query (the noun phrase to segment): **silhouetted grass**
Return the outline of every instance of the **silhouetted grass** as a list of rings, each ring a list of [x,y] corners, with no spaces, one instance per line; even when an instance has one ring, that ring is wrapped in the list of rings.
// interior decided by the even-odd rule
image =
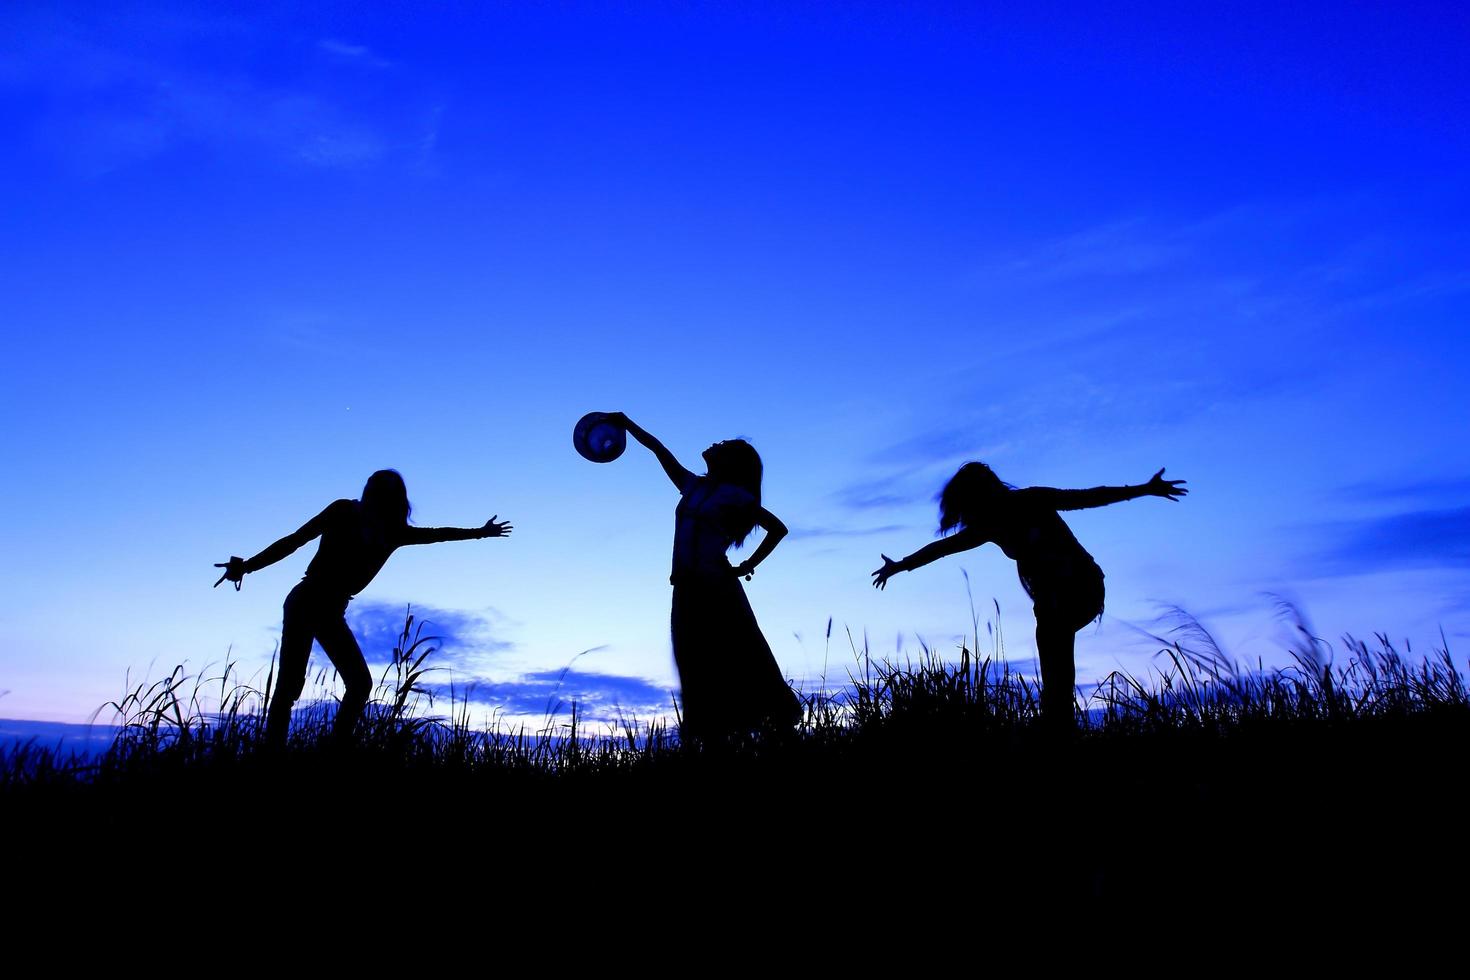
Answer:
[[[870,844],[913,852],[915,863],[878,862],[891,873],[954,866],[981,877],[1050,882],[1097,896],[1144,892],[1159,885],[1157,864],[1284,848],[1318,854],[1309,882],[1324,887],[1383,871],[1380,861],[1346,869],[1333,849],[1372,851],[1371,835],[1341,829],[1414,824],[1462,807],[1464,752],[1470,745],[1470,695],[1446,645],[1425,659],[1399,651],[1384,635],[1331,650],[1298,617],[1290,667],[1246,669],[1226,656],[1191,619],[1161,642],[1160,667],[1150,678],[1111,674],[1082,703],[1076,737],[1058,741],[1040,725],[1038,687],[1006,664],[1000,632],[987,626],[990,655],[979,655],[980,625],[952,660],[927,647],[913,660],[880,659],[855,643],[850,683],[838,692],[805,695],[805,718],[797,731],[760,733],[718,744],[682,744],[667,726],[628,722],[587,731],[576,706],[539,730],[474,727],[464,699],[435,700],[426,682],[437,641],[409,616],[353,745],[335,745],[329,737],[332,703],[323,697],[297,711],[287,750],[274,755],[261,748],[262,715],[272,678],[259,690],[241,682],[232,661],[210,676],[188,677],[181,667],[108,705],[122,727],[112,747],[98,758],[65,757],[31,743],[0,756],[0,796],[7,818],[32,834],[93,833],[99,821],[114,833],[142,837],[217,819],[273,840],[304,819],[330,840],[387,833],[392,826],[462,828],[467,821],[514,860],[571,847],[673,847],[681,857],[784,864],[783,833],[868,853]],[[1193,868],[1225,891],[1246,886],[1212,864]]]

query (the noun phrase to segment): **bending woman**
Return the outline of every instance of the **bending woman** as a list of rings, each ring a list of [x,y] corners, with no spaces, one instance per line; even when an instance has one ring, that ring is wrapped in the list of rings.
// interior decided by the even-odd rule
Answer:
[[[788,532],[780,520],[761,506],[762,461],[752,446],[740,439],[716,443],[702,453],[708,472],[702,476],[691,473],[654,437],[619,412],[608,416],[653,453],[682,497],[677,505],[672,574],[671,640],[682,692],[681,732],[701,739],[748,733],[761,728],[793,725],[801,718],[801,705],[785,680],[758,625],[738,577],[749,577]],[[742,543],[757,525],[765,530],[764,538],[749,558],[732,568],[725,551]]]
[[[244,574],[260,570],[286,557],[316,537],[322,540],[303,578],[285,599],[278,672],[267,715],[266,744],[278,748],[286,743],[292,706],[303,690],[312,641],[317,640],[343,680],[345,689],[333,726],[333,735],[340,740],[350,736],[366,705],[371,690],[371,676],[358,643],[345,621],[345,610],[352,597],[368,585],[398,546],[505,536],[511,532],[512,526],[493,517],[479,528],[425,528],[408,525],[411,508],[402,476],[394,470],[378,470],[368,478],[360,500],[338,499],[292,534],[284,537],[246,561],[236,557],[214,566],[225,570],[215,586],[229,579],[239,590]]]
[[[986,464],[971,461],[960,468],[940,494],[940,533],[956,532],[896,562],[882,554],[884,566],[873,573],[875,587],[882,589],[894,574],[919,568],[939,558],[994,542],[1016,563],[1020,581],[1035,604],[1037,650],[1042,676],[1041,705],[1044,720],[1052,727],[1070,729],[1074,722],[1075,697],[1074,634],[1102,614],[1104,597],[1103,573],[1056,512],[1098,507],[1148,495],[1177,500],[1188,493],[1181,480],[1163,480],[1163,468],[1144,485],[1070,490],[1041,487],[1017,489],[1001,481]]]

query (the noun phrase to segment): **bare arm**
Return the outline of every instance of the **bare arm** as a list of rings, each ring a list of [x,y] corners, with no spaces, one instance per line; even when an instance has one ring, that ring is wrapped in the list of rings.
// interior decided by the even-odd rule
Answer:
[[[622,412],[608,413],[608,419],[616,424],[623,426],[629,434],[653,453],[670,479],[681,492],[693,474],[678,461],[674,456],[662,443],[641,427],[634,423]]]
[[[1077,490],[1068,490],[1045,487],[1034,487],[1016,491],[1026,502],[1054,510],[1075,510],[1099,507],[1147,496],[1157,496],[1176,501],[1188,493],[1183,480],[1164,480],[1162,468],[1145,484],[1134,486],[1110,487],[1106,486]]]
[[[451,541],[474,540],[492,537],[508,536],[514,528],[509,522],[497,522],[495,515],[482,526],[477,528],[439,527],[406,527],[403,539],[403,545],[427,544]]]
[[[765,532],[763,539],[748,559],[733,569],[737,575],[744,575],[748,580],[757,566],[768,557],[788,532],[787,527],[773,514],[767,510],[760,508],[755,521]]]
[[[320,535],[325,528],[327,511],[326,509],[296,531],[280,539],[243,563],[243,571],[248,573],[257,571],[285,558]]]
[[[888,579],[899,572],[915,570],[940,558],[978,547],[990,540],[977,530],[965,528],[950,536],[934,541],[899,561],[895,561],[882,554],[885,566],[872,573],[875,587],[883,589]]]
[[[325,528],[329,513],[337,504],[333,503],[296,531],[278,540],[251,558],[244,560],[234,556],[226,563],[218,563],[214,566],[224,569],[220,579],[215,582],[216,587],[226,580],[233,582],[238,590],[244,575],[262,569],[288,556],[321,534]]]

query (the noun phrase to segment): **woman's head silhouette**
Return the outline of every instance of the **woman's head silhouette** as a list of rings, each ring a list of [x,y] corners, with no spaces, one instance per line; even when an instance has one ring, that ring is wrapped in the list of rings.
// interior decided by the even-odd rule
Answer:
[[[719,442],[709,447],[703,454],[708,470],[708,476],[716,482],[730,484],[745,490],[753,496],[757,509],[760,504],[763,467],[759,453],[743,438]],[[734,529],[734,544],[741,545],[754,526],[756,516],[753,509],[748,523],[742,519],[740,526]]]
[[[989,466],[981,462],[970,462],[963,465],[944,487],[939,497],[940,507],[940,532],[947,532],[959,526],[967,526],[975,521],[993,504],[1001,500],[1002,495],[1015,488],[999,479]]]
[[[365,511],[381,524],[406,524],[411,512],[411,505],[408,499],[404,480],[396,470],[385,469],[374,472],[368,479],[362,491],[361,501]]]

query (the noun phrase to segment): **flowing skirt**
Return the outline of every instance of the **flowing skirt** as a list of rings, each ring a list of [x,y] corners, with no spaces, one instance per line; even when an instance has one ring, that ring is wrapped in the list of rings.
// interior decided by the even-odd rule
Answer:
[[[674,582],[670,637],[681,684],[683,731],[697,737],[708,738],[794,725],[801,718],[801,705],[782,674],[760,629],[738,576],[732,574],[721,576],[688,576]]]

